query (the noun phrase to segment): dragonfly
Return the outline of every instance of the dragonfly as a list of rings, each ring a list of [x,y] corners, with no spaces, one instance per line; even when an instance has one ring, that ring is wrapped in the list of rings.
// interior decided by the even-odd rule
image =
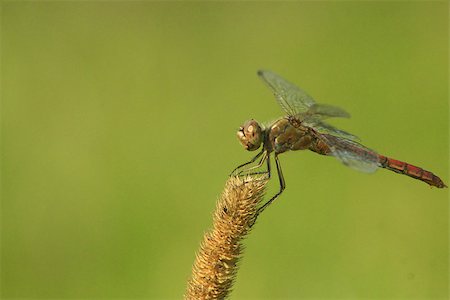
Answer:
[[[256,73],[270,89],[286,115],[266,126],[252,119],[244,123],[237,132],[237,138],[247,151],[254,151],[261,148],[260,152],[249,161],[240,165],[233,170],[232,175],[242,175],[244,171],[250,174],[265,174],[271,177],[271,169],[270,156],[273,152],[280,186],[279,191],[269,200],[258,209],[257,216],[278,197],[282,194],[286,186],[278,155],[288,151],[310,150],[319,154],[335,157],[345,165],[356,170],[368,173],[373,173],[380,167],[424,182],[434,187],[441,188],[447,187],[440,178],[433,173],[417,166],[379,154],[359,143],[359,138],[352,134],[337,128],[324,121],[329,118],[349,118],[350,114],[338,107],[324,104],[319,104],[308,94],[303,90],[272,71],[261,70]],[[260,168],[266,162],[268,170],[249,173],[247,172]],[[259,163],[252,167],[246,167],[259,159]]]

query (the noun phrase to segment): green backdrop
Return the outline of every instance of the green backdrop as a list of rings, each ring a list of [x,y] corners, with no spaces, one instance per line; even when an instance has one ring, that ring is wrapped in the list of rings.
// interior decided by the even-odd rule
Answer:
[[[271,69],[307,90],[317,101],[343,107],[353,115],[351,120],[337,120],[332,123],[361,137],[364,144],[384,154],[430,169],[449,184],[448,109],[448,2],[438,2],[74,2],[1,1],[1,297],[5,299],[62,298],[95,299],[119,298],[178,299],[183,295],[198,245],[211,222],[211,214],[230,170],[253,156],[238,144],[234,132],[249,117],[268,122],[283,115],[269,91],[256,76],[257,68]],[[261,217],[249,238],[231,299],[447,299],[449,279],[448,190],[433,189],[420,182],[382,169],[372,176],[348,169],[331,158],[304,151],[280,156],[288,189]],[[268,194],[276,192],[278,180],[272,180]]]

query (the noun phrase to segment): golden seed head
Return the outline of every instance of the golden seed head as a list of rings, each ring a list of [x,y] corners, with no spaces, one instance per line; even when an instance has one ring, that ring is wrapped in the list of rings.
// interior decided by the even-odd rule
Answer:
[[[263,197],[267,180],[262,178],[252,177],[241,178],[237,177],[231,177],[226,183],[225,188],[220,198],[217,203],[213,218],[213,227],[210,231],[206,233],[202,242],[192,270],[192,276],[188,283],[188,287],[184,299],[188,300],[209,299],[225,299],[229,294],[235,279],[239,265],[239,260],[242,254],[243,248],[242,241],[249,232],[251,227],[254,223],[257,209]]]

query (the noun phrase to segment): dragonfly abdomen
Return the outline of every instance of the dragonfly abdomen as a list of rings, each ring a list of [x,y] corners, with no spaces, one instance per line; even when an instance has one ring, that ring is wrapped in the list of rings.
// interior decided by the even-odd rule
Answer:
[[[397,173],[406,175],[415,179],[420,180],[430,185],[435,187],[442,188],[447,187],[440,178],[431,172],[405,162],[397,160],[381,155],[379,155],[379,161],[380,167],[390,170]]]

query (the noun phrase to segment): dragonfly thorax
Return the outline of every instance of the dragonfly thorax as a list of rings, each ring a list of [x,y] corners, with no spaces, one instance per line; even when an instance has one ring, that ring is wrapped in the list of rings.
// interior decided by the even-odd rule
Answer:
[[[251,151],[257,150],[260,147],[263,140],[263,131],[261,127],[258,122],[252,119],[253,120],[246,121],[239,129],[237,133],[237,137],[246,150]]]

